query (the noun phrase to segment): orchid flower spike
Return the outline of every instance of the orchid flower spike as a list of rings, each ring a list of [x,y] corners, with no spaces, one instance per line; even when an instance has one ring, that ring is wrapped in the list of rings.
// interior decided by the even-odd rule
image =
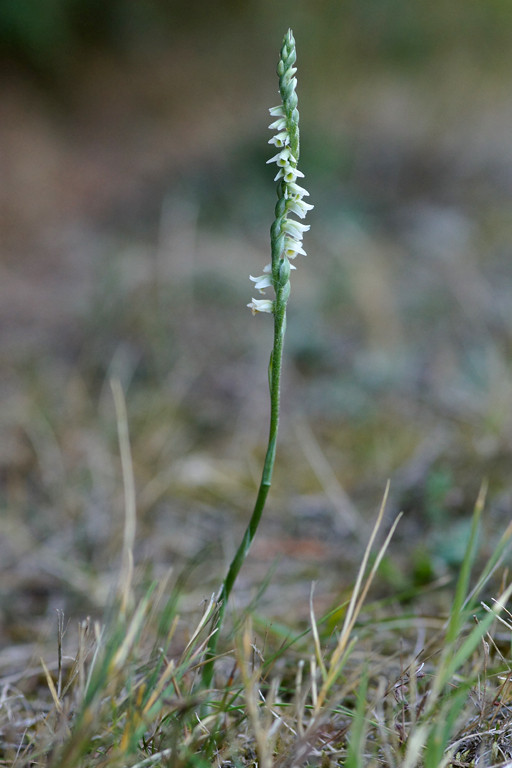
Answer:
[[[290,29],[284,39],[277,68],[279,79],[279,90],[282,103],[270,109],[270,115],[275,119],[269,127],[278,133],[268,142],[280,150],[267,163],[277,163],[278,172],[275,178],[277,182],[277,202],[275,212],[275,220],[271,229],[271,241],[272,263],[263,269],[264,274],[260,277],[250,277],[259,293],[264,293],[266,288],[273,287],[276,294],[276,301],[258,300],[254,299],[249,305],[253,312],[269,312],[277,314],[285,309],[290,290],[289,282],[290,270],[296,268],[289,262],[299,254],[307,255],[302,246],[303,233],[309,230],[309,226],[287,217],[292,214],[303,220],[313,207],[304,201],[302,197],[309,196],[308,190],[296,183],[298,178],[303,178],[304,174],[297,168],[300,149],[296,87],[296,59],[295,40]]]

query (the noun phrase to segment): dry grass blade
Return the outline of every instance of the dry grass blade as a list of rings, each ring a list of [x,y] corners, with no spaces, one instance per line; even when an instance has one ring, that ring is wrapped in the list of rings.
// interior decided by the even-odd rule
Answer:
[[[211,617],[215,604],[215,594],[210,599],[208,604],[198,625],[194,631],[183,652],[180,662],[181,664],[184,660],[189,650],[194,644],[198,636],[203,628]],[[217,630],[213,630],[213,631],[210,635],[214,634]]]
[[[124,665],[142,627],[144,623],[150,598],[148,593],[140,602],[133,616],[123,641],[113,658],[112,665],[112,670],[120,670]]]
[[[339,640],[330,660],[326,677],[321,689],[318,694],[318,699],[315,709],[317,713],[324,704],[332,686],[338,676],[346,657],[346,652],[350,636],[369,589],[401,516],[400,514],[394,522],[389,533],[380,549],[364,586],[362,585],[371,550],[382,521],[390,485],[388,481],[377,519],[375,524],[360,567]]]
[[[325,493],[337,511],[345,526],[359,538],[363,536],[367,525],[337,478],[332,468],[321,449],[307,421],[302,418],[296,420],[295,429],[299,444]]]
[[[40,661],[43,668],[49,689],[56,709],[60,714],[62,711],[62,705],[59,699],[55,685],[48,669],[43,659],[41,657]]]
[[[122,560],[122,564],[119,583],[122,611],[125,612],[131,597],[133,574],[133,554],[136,532],[136,493],[130,444],[126,404],[121,384],[118,378],[113,378],[110,382],[115,405],[120,453],[121,457],[125,502],[125,515]]]
[[[255,669],[252,674],[248,674],[248,668],[251,662],[252,652],[251,636],[252,632],[252,623],[249,619],[243,632],[242,641],[238,646],[237,656],[245,693],[245,703],[254,734],[259,761],[259,765],[263,768],[272,768],[272,750],[268,730],[262,722],[259,710],[259,701],[255,691],[260,677],[260,668]]]
[[[151,694],[143,710],[144,715],[147,715],[162,693],[175,670],[175,665],[172,659],[167,665],[155,688]]]
[[[310,619],[316,654],[316,659],[320,668],[323,681],[325,682],[327,674],[323,659],[317,625],[314,613],[313,600],[314,588],[315,584],[312,582],[310,594]]]
[[[353,626],[353,620],[356,604],[373,545],[382,521],[390,487],[390,481],[388,480],[377,519],[371,533],[358,573],[355,585],[347,611],[342,631],[342,636],[346,633],[349,627]]]

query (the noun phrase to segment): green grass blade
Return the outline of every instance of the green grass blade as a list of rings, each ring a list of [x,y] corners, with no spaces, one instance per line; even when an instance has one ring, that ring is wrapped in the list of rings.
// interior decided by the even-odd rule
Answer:
[[[468,593],[471,570],[475,559],[478,542],[478,533],[481,516],[484,506],[487,488],[487,484],[483,483],[480,490],[474,510],[471,529],[470,536],[466,549],[457,585],[446,636],[446,646],[450,647],[456,639],[464,622],[463,611],[463,607]]]

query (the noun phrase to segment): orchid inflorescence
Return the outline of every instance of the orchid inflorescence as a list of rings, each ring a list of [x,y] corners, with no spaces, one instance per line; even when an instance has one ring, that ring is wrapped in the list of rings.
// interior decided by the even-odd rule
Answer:
[[[276,162],[279,169],[275,179],[278,183],[277,190],[278,200],[275,210],[276,218],[271,228],[271,240],[272,262],[265,267],[261,277],[249,277],[262,295],[267,287],[274,287],[277,300],[255,299],[248,305],[254,314],[258,312],[275,313],[277,302],[286,304],[289,294],[289,280],[290,270],[296,267],[290,263],[298,254],[307,255],[302,246],[303,235],[310,227],[287,217],[290,212],[303,219],[313,207],[302,199],[310,194],[296,182],[298,177],[303,178],[304,174],[298,170],[299,146],[299,113],[297,107],[295,68],[296,55],[295,41],[290,29],[284,39],[277,71],[279,78],[279,90],[283,104],[270,109],[271,116],[277,118],[269,127],[278,133],[268,142],[280,150],[267,163]]]

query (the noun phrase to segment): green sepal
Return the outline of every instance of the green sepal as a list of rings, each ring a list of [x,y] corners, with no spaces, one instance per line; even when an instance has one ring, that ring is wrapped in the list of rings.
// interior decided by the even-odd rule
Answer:
[[[281,233],[281,219],[277,219],[272,223],[270,232],[271,236],[271,241],[273,241],[277,239]]]
[[[285,237],[284,233],[273,240],[271,244],[271,253],[273,261],[275,261],[280,258],[284,248]]]
[[[288,300],[290,295],[291,289],[290,281],[288,280],[281,288],[280,286],[276,295],[276,299],[275,303],[276,309],[280,306],[284,309]]]
[[[278,281],[280,285],[284,287],[289,281],[291,269],[289,260],[286,258],[280,260],[278,274]]]
[[[279,198],[276,204],[275,209],[275,215],[276,219],[281,217],[285,214],[286,210],[286,205],[287,201],[284,196]]]

